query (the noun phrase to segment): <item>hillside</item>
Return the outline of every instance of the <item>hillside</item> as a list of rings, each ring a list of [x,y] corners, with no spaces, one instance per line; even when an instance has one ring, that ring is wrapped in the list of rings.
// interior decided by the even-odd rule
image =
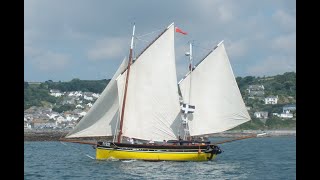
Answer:
[[[250,108],[249,113],[252,119],[252,120],[237,127],[232,130],[257,129],[263,129],[267,130],[280,129],[296,129],[296,123],[295,119],[296,113],[294,110],[294,118],[285,120],[272,115],[272,113],[281,113],[283,110],[283,106],[287,104],[296,104],[296,72],[287,72],[281,75],[265,77],[255,77],[251,76],[243,77],[238,77],[236,78],[239,88],[244,100],[246,106]],[[250,95],[248,89],[250,85],[264,85],[264,95]],[[259,111],[268,112],[269,116],[267,120],[262,121],[255,117],[254,118],[254,113]],[[265,104],[264,98],[270,96],[278,96],[279,100],[278,100],[277,104]]]
[[[101,93],[104,89],[110,80],[102,79],[104,80],[86,80],[74,79],[68,82],[54,82],[50,80],[46,81],[45,82],[38,85],[38,84],[29,84],[28,82],[24,82],[24,109],[27,109],[33,106],[44,106],[52,104],[59,102],[60,98],[55,97],[50,95],[50,90],[53,89],[58,90],[62,92],[78,91],[98,93]]]
[[[295,129],[296,125],[296,111],[293,112],[293,118],[287,119],[281,118],[273,115],[273,113],[281,114],[283,111],[283,107],[288,104],[296,104],[296,72],[287,72],[281,75],[265,77],[259,77],[249,76],[236,78],[239,88],[252,120],[237,127],[233,130],[258,129],[272,130],[275,129]],[[39,84],[30,84],[27,82],[24,83],[24,109],[26,110],[33,106],[50,108],[54,111],[60,113],[76,109],[76,104],[70,104],[63,103],[66,101],[66,97],[55,97],[50,95],[50,90],[58,90],[62,92],[80,91],[84,92],[101,93],[104,89],[110,80],[102,79],[104,80],[86,80],[74,79],[68,82],[54,82],[50,80]],[[265,98],[271,96],[279,98],[276,104],[265,104]],[[259,119],[253,114],[257,112],[264,112],[268,113],[267,119]],[[82,98],[83,104],[89,103],[91,102]]]

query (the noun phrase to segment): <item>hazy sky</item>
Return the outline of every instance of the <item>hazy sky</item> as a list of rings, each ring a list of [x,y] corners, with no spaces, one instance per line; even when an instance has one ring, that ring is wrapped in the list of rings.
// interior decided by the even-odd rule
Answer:
[[[296,71],[296,0],[163,0],[159,1],[151,0],[24,0],[24,80],[29,81],[44,81],[48,80],[59,81],[68,81],[74,78],[79,78],[84,80],[107,79],[111,78],[124,57],[128,56],[133,22],[136,22],[136,32],[137,36],[149,34],[136,41],[136,53],[164,29],[173,22],[181,29],[189,33],[185,36],[176,32],[175,37],[177,70],[178,80],[187,72],[187,57],[183,55],[188,49],[188,41],[194,41],[194,61],[199,61],[212,48],[223,39],[235,76],[265,76],[280,74],[290,71]]]

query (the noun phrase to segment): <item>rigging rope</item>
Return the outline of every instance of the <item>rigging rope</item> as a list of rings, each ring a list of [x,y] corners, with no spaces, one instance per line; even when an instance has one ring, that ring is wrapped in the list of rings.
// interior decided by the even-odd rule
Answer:
[[[211,51],[212,49],[205,48],[197,45],[193,45],[193,46],[201,48],[205,50],[207,50]]]
[[[141,39],[141,38],[136,37],[137,40],[143,41],[149,43],[149,41]]]
[[[156,30],[152,32],[139,36],[136,36],[136,38],[138,38],[151,34],[159,31],[163,29],[159,29],[157,30]]]

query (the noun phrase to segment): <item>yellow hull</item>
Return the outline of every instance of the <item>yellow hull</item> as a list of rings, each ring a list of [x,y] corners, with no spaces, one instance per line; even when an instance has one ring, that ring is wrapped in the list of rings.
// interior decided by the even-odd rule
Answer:
[[[157,151],[159,152],[151,151],[129,150],[110,149],[100,148],[96,148],[96,159],[100,160],[113,159],[127,160],[130,159],[144,160],[155,161],[207,161],[211,158],[211,153],[200,152],[171,152]],[[214,153],[212,159],[213,159],[217,156]]]

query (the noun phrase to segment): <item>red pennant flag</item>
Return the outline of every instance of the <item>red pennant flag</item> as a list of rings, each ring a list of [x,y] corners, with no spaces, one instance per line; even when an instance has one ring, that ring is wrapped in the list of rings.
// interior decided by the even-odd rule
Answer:
[[[177,27],[175,27],[175,31],[181,33],[185,35],[187,35],[187,32],[183,32],[182,30]]]

